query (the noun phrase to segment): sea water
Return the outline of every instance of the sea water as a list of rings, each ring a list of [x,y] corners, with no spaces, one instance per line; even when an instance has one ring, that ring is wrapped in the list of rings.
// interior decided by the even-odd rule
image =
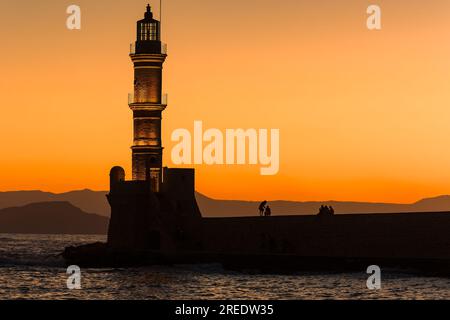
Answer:
[[[408,274],[404,274],[382,269],[381,290],[369,290],[366,285],[367,277],[366,270],[356,273],[335,274],[331,273],[300,273],[289,275],[275,275],[233,272],[222,269],[220,265],[197,265],[159,266],[136,268],[81,269],[81,290],[71,290],[67,289],[67,274],[63,259],[58,255],[67,246],[107,240],[103,236],[63,235],[34,235],[0,234],[0,299],[150,299],[373,299],[450,299],[450,278],[424,277]]]

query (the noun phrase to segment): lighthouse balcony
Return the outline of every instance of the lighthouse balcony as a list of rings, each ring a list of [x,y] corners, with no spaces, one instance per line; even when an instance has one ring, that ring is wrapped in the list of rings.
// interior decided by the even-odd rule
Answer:
[[[167,45],[167,44],[162,42],[156,41],[145,41],[137,44],[136,43],[136,42],[130,44],[130,55],[141,54],[159,54],[166,55],[168,54]]]
[[[165,94],[161,95],[161,99],[160,103],[156,102],[144,101],[147,99],[143,99],[134,95],[133,93],[129,93],[128,96],[128,104],[132,109],[147,108],[159,108],[163,110],[165,109],[168,104],[168,94]]]

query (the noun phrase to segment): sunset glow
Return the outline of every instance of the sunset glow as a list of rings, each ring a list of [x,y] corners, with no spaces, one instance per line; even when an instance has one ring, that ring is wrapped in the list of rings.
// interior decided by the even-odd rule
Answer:
[[[164,165],[171,167],[172,131],[181,128],[192,129],[194,121],[203,121],[207,127],[224,131],[229,128],[280,128],[280,162],[278,175],[260,176],[259,166],[235,165],[196,165],[196,190],[212,198],[256,200],[343,200],[389,202],[411,202],[427,197],[450,193],[450,2],[441,0],[424,1],[376,1],[382,9],[383,28],[379,32],[366,29],[366,7],[374,1],[346,0],[297,1],[253,0],[248,1],[166,0],[162,25],[162,40],[168,44],[168,56],[164,66],[164,91],[169,94],[168,106],[163,116]],[[131,178],[132,115],[127,104],[127,95],[133,87],[133,66],[128,54],[135,35],[134,22],[141,17],[146,2],[135,0],[105,1],[76,1],[82,10],[82,29],[70,31],[65,27],[66,9],[70,1],[49,0],[0,2],[0,34],[3,49],[0,53],[0,132],[2,176],[0,190],[40,190],[58,192],[80,189],[108,190],[109,169],[117,164],[126,168],[127,178]],[[158,13],[159,1],[150,2]]]

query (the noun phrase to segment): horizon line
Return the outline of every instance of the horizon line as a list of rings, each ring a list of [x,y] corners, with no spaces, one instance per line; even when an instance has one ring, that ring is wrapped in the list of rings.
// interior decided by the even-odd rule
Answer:
[[[372,201],[366,201],[344,200],[284,200],[280,199],[272,200],[266,200],[269,202],[285,202],[308,203],[350,203],[373,204],[402,205],[410,205],[415,204],[421,201],[426,200],[439,198],[446,197],[450,197],[450,194],[443,194],[439,195],[426,197],[421,198],[413,202],[408,203],[394,202]],[[70,193],[87,191],[90,192],[101,192],[106,194],[110,191],[102,190],[96,190],[88,188],[78,189],[60,192],[46,191],[37,189],[23,190],[25,189],[13,190],[8,190],[6,191],[0,190],[0,194],[3,193],[9,193],[32,192],[37,192],[46,193],[54,195],[61,195]],[[195,190],[196,193],[202,196],[212,200],[219,201],[228,201],[251,202],[259,202],[264,200],[258,200],[252,199],[248,200],[240,199],[228,199],[214,198],[209,196],[202,192]]]

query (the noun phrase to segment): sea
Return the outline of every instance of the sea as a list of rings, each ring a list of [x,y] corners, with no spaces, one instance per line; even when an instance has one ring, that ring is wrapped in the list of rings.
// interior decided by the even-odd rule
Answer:
[[[211,300],[322,300],[403,299],[401,300],[450,299],[450,278],[425,277],[381,269],[381,290],[369,290],[366,283],[369,276],[364,269],[359,273],[301,273],[286,275],[274,274],[242,273],[225,270],[219,265],[182,265],[133,268],[81,269],[80,289],[68,289],[67,282],[69,275],[60,254],[66,246],[77,245],[107,240],[104,236],[80,235],[40,235],[0,234],[0,300],[66,300],[70,299],[91,300]]]

